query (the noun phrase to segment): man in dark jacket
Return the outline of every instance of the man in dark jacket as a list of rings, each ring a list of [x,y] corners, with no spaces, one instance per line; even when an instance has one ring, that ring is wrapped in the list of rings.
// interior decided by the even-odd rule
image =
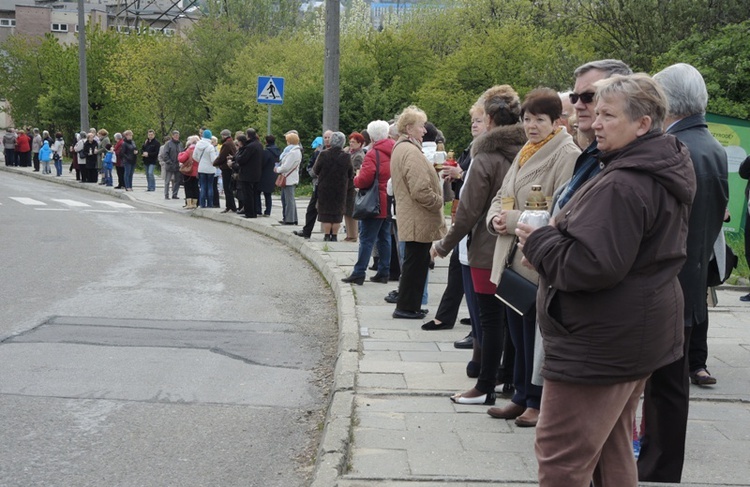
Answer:
[[[234,182],[232,176],[233,172],[229,165],[229,160],[235,156],[236,152],[236,148],[231,133],[228,129],[223,129],[220,134],[222,143],[217,159],[213,162],[213,166],[220,168],[222,176],[223,186],[225,197],[225,208],[221,213],[226,213],[230,211],[235,212],[237,211],[234,195]]]
[[[265,210],[262,214],[267,217],[271,215],[272,198],[272,194],[275,188],[275,183],[277,175],[274,171],[275,164],[279,162],[281,150],[275,144],[275,138],[272,134],[265,137],[266,147],[264,151],[264,155],[261,178],[256,194],[256,210],[259,216],[262,210],[261,199],[261,193],[263,194],[265,202]]]
[[[165,154],[164,177],[164,193],[165,199],[169,199],[170,195],[170,181],[172,186],[171,195],[171,199],[178,199],[178,192],[182,179],[179,170],[179,164],[178,157],[179,153],[183,151],[183,147],[180,141],[180,131],[174,130],[171,135],[171,139],[166,143]]]
[[[157,139],[156,140],[154,130],[148,130],[147,139],[144,143],[141,149],[142,156],[147,178],[147,191],[155,191],[156,183],[155,184],[154,170],[158,162],[158,156],[160,145]]]
[[[654,371],[647,383],[644,394],[644,411],[645,425],[638,462],[639,481],[680,483],[683,465],[688,412],[690,376],[697,383],[704,385],[716,382],[706,369],[708,316],[707,305],[707,274],[714,243],[720,232],[728,199],[727,160],[726,152],[708,131],[704,115],[708,98],[706,87],[701,74],[692,66],[680,63],[669,67],[653,76],[667,95],[669,106],[666,122],[667,130],[688,147],[696,176],[697,187],[688,224],[687,259],[678,276],[684,297],[684,353],[683,357]],[[699,345],[697,356],[689,356],[690,343]],[[697,360],[697,365],[692,366],[693,360]]]
[[[263,158],[263,147],[258,138],[257,132],[252,127],[246,130],[248,143],[245,153],[245,157],[237,160],[240,167],[239,178],[239,183],[242,187],[243,199],[244,218],[256,218],[257,214],[255,206],[255,193],[257,185],[261,178]]]

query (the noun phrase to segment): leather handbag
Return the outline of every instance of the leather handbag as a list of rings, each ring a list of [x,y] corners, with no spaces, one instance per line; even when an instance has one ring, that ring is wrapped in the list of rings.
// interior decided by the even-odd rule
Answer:
[[[517,313],[521,315],[525,315],[530,312],[535,305],[538,286],[522,276],[517,272],[511,268],[514,256],[517,248],[518,238],[514,240],[505,262],[505,267],[501,275],[500,280],[497,286],[495,296]]]
[[[194,159],[191,157],[185,162],[181,164],[179,168],[179,172],[184,175],[190,176],[193,168],[193,164],[195,163]]]
[[[298,165],[295,165],[290,171],[285,174],[280,174],[278,175],[275,183],[276,187],[283,188],[287,187],[287,177],[293,172],[297,169]]]
[[[376,169],[373,183],[371,187],[366,189],[359,189],[355,197],[354,208],[352,213],[352,217],[359,220],[374,218],[380,215],[379,173],[379,151],[375,150],[376,164]]]

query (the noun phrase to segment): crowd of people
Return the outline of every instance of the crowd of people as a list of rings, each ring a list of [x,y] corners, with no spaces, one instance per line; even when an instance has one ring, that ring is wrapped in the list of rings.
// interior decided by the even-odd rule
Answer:
[[[271,192],[281,190],[282,225],[299,225],[294,191],[303,169],[311,175],[314,189],[301,227],[292,233],[308,240],[319,221],[325,241],[336,241],[344,223],[347,242],[358,243],[357,262],[344,282],[363,286],[371,257],[372,282],[385,284],[398,278],[398,288],[384,298],[395,305],[392,318],[422,320],[426,315],[428,273],[435,259],[450,256],[447,285],[434,319],[421,325],[426,332],[453,328],[465,297],[472,332],[455,346],[474,349],[465,374],[477,380],[473,388],[450,397],[456,404],[487,405],[490,417],[514,421],[519,427],[535,427],[540,486],[614,485],[634,486],[641,481],[680,482],[683,467],[690,382],[704,386],[717,383],[707,368],[708,272],[728,203],[726,152],[708,131],[705,117],[708,95],[702,75],[690,65],[677,63],[652,76],[636,74],[622,61],[609,59],[586,63],[573,72],[574,90],[564,93],[538,87],[522,99],[509,84],[489,87],[469,109],[472,141],[455,162],[445,150],[445,138],[419,107],[409,106],[391,121],[374,120],[362,132],[327,131],[315,139],[307,161],[297,131],[286,131],[283,151],[268,134],[263,145],[255,129],[233,133],[224,128],[217,139],[207,128],[187,138],[184,147],[176,130],[160,144],[150,130],[139,150],[130,130],[115,134],[113,146],[105,129],[78,134],[69,149],[79,181],[112,185],[112,169],[116,169],[117,187],[130,192],[137,158],[141,157],[147,173],[147,191],[156,191],[154,168],[160,164],[166,199],[177,199],[180,185],[184,188],[186,208],[218,208],[220,187],[226,199],[224,210],[252,218],[271,215]],[[64,146],[62,135],[9,129],[4,137],[6,165],[32,166],[49,174],[52,160],[59,177]],[[530,309],[520,310],[501,301],[504,274],[511,271],[538,289]],[[531,193],[541,191],[551,214],[549,224],[534,228],[521,217]],[[640,396],[644,396],[638,461],[631,445]],[[378,195],[367,217],[353,218],[361,204],[357,190]],[[445,204],[451,202],[451,226],[446,225]],[[499,395],[510,395],[507,405],[494,406]]]

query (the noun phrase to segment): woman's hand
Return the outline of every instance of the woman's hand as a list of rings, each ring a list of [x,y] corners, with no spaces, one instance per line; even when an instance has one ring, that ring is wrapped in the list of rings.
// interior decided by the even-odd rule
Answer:
[[[463,172],[460,167],[454,166],[446,166],[444,165],[442,169],[440,174],[443,179],[460,179]]]
[[[493,217],[492,222],[493,228],[498,234],[503,235],[507,235],[507,218],[508,210],[502,210],[497,216]]]
[[[433,244],[430,249],[430,256],[433,261],[437,257],[443,258],[438,253],[434,243]]]

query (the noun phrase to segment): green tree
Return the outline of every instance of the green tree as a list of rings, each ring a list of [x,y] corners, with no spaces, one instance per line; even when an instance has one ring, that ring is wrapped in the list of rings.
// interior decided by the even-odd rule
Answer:
[[[700,71],[706,82],[709,95],[708,110],[715,113],[750,120],[750,44],[746,41],[750,36],[750,19],[738,24],[727,25],[715,33],[706,32],[696,33],[676,45],[655,61],[655,70],[662,69],[667,66],[679,62],[685,62],[693,65]]]

